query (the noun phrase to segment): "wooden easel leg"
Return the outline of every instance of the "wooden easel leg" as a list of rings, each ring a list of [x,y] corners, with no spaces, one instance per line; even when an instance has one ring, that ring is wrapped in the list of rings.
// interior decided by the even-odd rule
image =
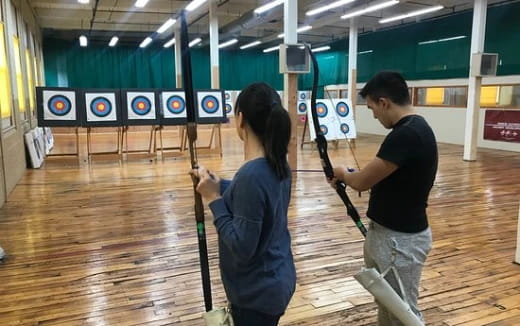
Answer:
[[[300,148],[303,149],[303,146],[305,142],[305,136],[308,126],[308,121],[309,120],[305,119],[304,127],[301,139]]]
[[[217,141],[219,153],[221,158],[223,157],[223,152],[222,139],[221,128],[221,124],[218,124],[218,134],[217,132],[218,143]]]

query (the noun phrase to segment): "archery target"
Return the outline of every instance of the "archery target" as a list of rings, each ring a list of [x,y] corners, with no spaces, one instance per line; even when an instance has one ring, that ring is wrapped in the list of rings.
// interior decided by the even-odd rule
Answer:
[[[307,111],[307,100],[310,100],[310,92],[308,91],[298,91],[298,99],[297,97],[298,105],[297,107],[298,109],[297,111],[299,115],[305,115]]]
[[[328,108],[327,104],[326,104],[322,102],[317,102],[316,105],[316,111],[319,118],[323,118],[327,117],[328,113]]]
[[[341,101],[336,104],[336,110],[337,114],[341,117],[346,117],[349,115],[350,111],[350,109],[348,105],[343,101]]]
[[[161,98],[163,117],[168,118],[187,118],[186,108],[185,93],[182,91],[173,91],[171,92],[161,92]]]
[[[321,129],[327,140],[336,140],[356,138],[356,131],[354,118],[350,109],[352,105],[348,99],[329,100],[331,99],[321,99],[317,101],[317,114]],[[309,124],[311,139],[315,139],[316,136],[313,123],[311,110],[307,110],[307,117]],[[306,102],[308,107],[310,107],[310,99]]]
[[[320,125],[320,128],[324,136],[327,136],[328,132],[328,129],[326,125]]]
[[[43,90],[43,120],[50,120],[73,121],[77,120],[77,114],[75,91],[63,91],[47,90]]]
[[[226,115],[228,116],[229,115],[232,113],[233,109],[232,105],[228,103],[226,103],[225,106]]]
[[[302,101],[303,102],[299,102],[298,107],[298,114],[306,114],[307,108],[307,103]]]
[[[226,116],[228,117],[233,115],[235,99],[235,91],[225,91],[225,108]]]
[[[218,90],[212,90],[208,91],[197,91],[197,107],[198,119],[203,119],[199,122],[214,123],[224,122],[226,115],[226,109],[223,101],[225,96],[223,91]]]
[[[334,101],[336,109],[336,113],[334,118],[337,120],[339,139],[343,139],[346,138],[351,139],[357,137],[356,131],[354,117],[353,113],[351,109],[352,105],[350,99],[339,99]]]
[[[115,93],[111,92],[104,93],[90,92],[85,92],[85,100],[86,118],[87,122],[118,121],[116,97]]]
[[[219,108],[219,102],[215,96],[213,95],[207,95],[202,98],[201,103],[201,107],[203,111],[209,114],[212,114],[216,112]]]
[[[152,120],[156,119],[155,100],[155,94],[152,92],[126,92],[127,108],[127,114],[128,120]]]

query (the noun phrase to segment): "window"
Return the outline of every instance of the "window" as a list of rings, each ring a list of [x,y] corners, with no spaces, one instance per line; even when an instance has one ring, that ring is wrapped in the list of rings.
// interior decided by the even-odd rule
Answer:
[[[31,54],[29,49],[26,49],[26,57],[27,79],[27,86],[29,98],[29,103],[30,107],[31,117],[35,117],[35,87],[34,80],[31,67]]]
[[[361,89],[357,89],[356,92],[357,96],[356,103],[358,105],[366,105],[367,103],[366,99],[365,99],[359,94],[361,91]]]
[[[465,107],[467,104],[467,87],[463,86],[457,86],[453,87],[417,87],[414,100],[414,105],[421,106],[432,106],[455,107]]]
[[[520,84],[516,85],[492,85],[482,86],[481,90],[481,94],[480,101],[481,107],[485,107],[487,108],[491,107],[514,108],[520,108]]]
[[[13,108],[11,94],[11,89],[9,71],[9,67],[7,57],[5,40],[4,27],[3,23],[0,21],[0,114],[2,122],[1,126],[3,131],[4,130],[13,126],[14,126],[13,115]]]
[[[27,120],[28,118],[26,111],[26,101],[22,70],[21,61],[20,43],[18,38],[15,36],[13,36],[14,52],[15,69],[16,75],[16,79],[18,98],[19,109],[22,120]]]

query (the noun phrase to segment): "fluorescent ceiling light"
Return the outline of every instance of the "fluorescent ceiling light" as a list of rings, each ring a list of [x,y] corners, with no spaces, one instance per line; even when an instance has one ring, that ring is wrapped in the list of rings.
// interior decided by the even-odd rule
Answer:
[[[171,47],[174,43],[175,45],[175,38],[173,38],[162,46],[165,48]]]
[[[135,4],[135,7],[139,8],[143,8],[148,2],[148,0],[137,0]]]
[[[171,18],[166,21],[166,22],[162,24],[156,32],[160,34],[166,31],[168,29],[175,24],[176,20]]]
[[[419,45],[430,44],[440,42],[442,42],[454,40],[466,38],[468,36],[460,35],[462,36],[458,36],[446,38],[434,40],[423,41],[418,43]]]
[[[114,47],[117,43],[118,42],[118,38],[117,36],[113,36],[110,41],[109,44],[110,47]]]
[[[264,53],[266,53],[274,51],[279,49],[279,45],[269,48],[263,50]]]
[[[387,18],[379,20],[379,23],[383,24],[386,23],[404,19],[411,17],[417,16],[429,13],[440,10],[444,8],[442,5],[438,5],[440,6],[436,6],[424,9],[414,11],[404,14]]]
[[[341,15],[341,19],[348,19],[356,16],[360,16],[367,13],[371,12],[388,7],[398,4],[400,2],[397,0],[392,0],[374,5],[361,9],[355,10],[342,16]]]
[[[255,41],[250,43],[249,43],[240,47],[241,50],[253,47],[257,45],[261,44],[261,41]]]
[[[372,50],[366,50],[368,51],[364,51],[358,52],[358,55],[362,54],[366,54],[371,53],[374,51]]]
[[[197,38],[193,40],[189,43],[189,47],[192,47],[196,45],[201,42],[201,38]]]
[[[188,11],[192,11],[199,7],[200,6],[208,0],[194,0],[189,4],[187,5],[185,9]]]
[[[79,38],[80,46],[82,47],[86,47],[88,43],[87,37],[83,35],[82,34]]]
[[[89,2],[89,0],[78,0],[79,3],[84,4],[88,4]]]
[[[234,44],[238,42],[238,40],[237,39],[234,39],[227,41],[223,43],[219,44],[219,50],[220,48],[224,48],[226,47]]]
[[[284,0],[275,0],[260,7],[254,10],[254,11],[256,14],[260,14],[269,10],[279,5],[284,3]]]
[[[139,46],[140,48],[144,48],[149,45],[152,41],[152,38],[150,37],[146,37],[148,38],[145,38]]]
[[[306,12],[306,15],[309,16],[315,15],[326,11],[332,9],[336,8],[341,6],[355,1],[356,0],[338,0],[340,1],[336,1],[325,6],[320,7]]]
[[[312,26],[308,25],[304,25],[306,26],[303,26],[297,29],[296,32],[298,33],[310,30],[311,28],[312,30]],[[284,33],[282,33],[278,35],[278,38],[282,38],[284,37]]]
[[[463,36],[458,36],[447,38],[440,39],[438,40],[439,42],[448,41],[460,39],[466,38],[466,36],[462,35]]]
[[[326,51],[330,49],[330,46],[321,46],[323,47],[319,47],[311,50],[313,52],[319,52]]]

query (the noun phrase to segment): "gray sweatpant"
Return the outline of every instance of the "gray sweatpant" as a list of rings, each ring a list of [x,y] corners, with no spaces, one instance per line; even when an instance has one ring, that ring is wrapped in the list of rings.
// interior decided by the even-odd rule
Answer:
[[[420,279],[423,266],[427,256],[431,249],[432,239],[430,228],[418,233],[404,233],[391,230],[376,223],[371,220],[364,246],[364,259],[367,268],[376,268],[381,274],[392,264],[396,269],[402,282],[404,290],[410,306],[414,313],[422,319],[421,313],[417,305]],[[397,326],[403,324],[381,305],[378,304],[378,326]],[[390,271],[385,278],[396,292],[398,295],[402,296],[398,283],[393,272]]]

